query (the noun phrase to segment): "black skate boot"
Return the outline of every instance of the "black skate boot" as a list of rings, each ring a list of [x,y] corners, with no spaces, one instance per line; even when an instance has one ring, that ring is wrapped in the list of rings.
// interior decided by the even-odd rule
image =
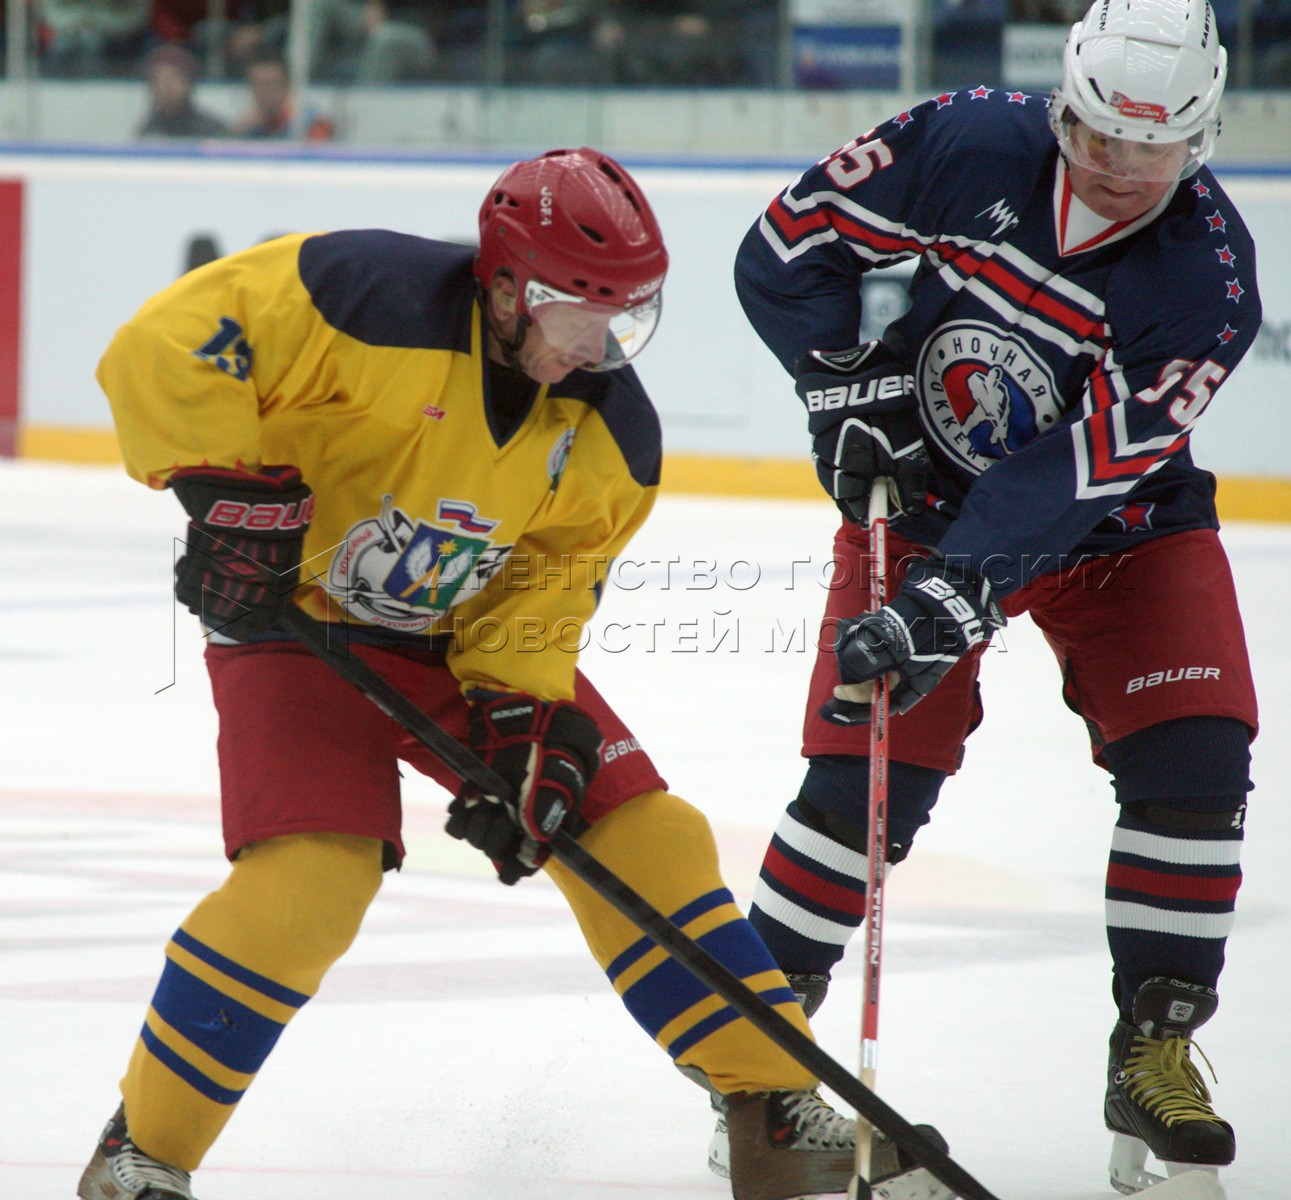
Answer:
[[[1109,1170],[1112,1187],[1127,1195],[1162,1181],[1163,1177],[1144,1170],[1149,1150],[1164,1166],[1169,1177],[1196,1168],[1213,1171],[1234,1161],[1235,1141],[1232,1128],[1212,1111],[1210,1093],[1190,1056],[1192,1032],[1212,1016],[1217,1007],[1217,993],[1212,989],[1158,976],[1145,982],[1138,990],[1133,1003],[1133,1024],[1119,1020],[1110,1038],[1108,1086],[1105,1103],[1105,1123],[1115,1136]]]
[[[734,1200],[781,1200],[820,1193],[846,1192],[855,1174],[855,1122],[837,1113],[815,1092],[801,1091],[730,1097],[726,1117],[729,1135],[730,1175]],[[871,1178],[868,1189],[861,1183],[858,1197],[887,1200],[950,1200],[953,1194],[924,1170],[913,1166],[889,1140],[876,1133],[871,1155]],[[943,1150],[947,1146],[936,1130],[928,1126],[917,1127]]]
[[[159,1162],[145,1154],[134,1145],[128,1132],[123,1106],[119,1106],[102,1133],[94,1154],[78,1183],[77,1200],[193,1200],[189,1173]]]

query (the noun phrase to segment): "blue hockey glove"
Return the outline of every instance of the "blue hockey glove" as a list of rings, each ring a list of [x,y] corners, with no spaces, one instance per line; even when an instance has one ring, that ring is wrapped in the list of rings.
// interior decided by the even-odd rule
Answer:
[[[889,705],[891,713],[904,714],[930,692],[968,649],[988,640],[1006,622],[1002,610],[989,596],[989,585],[975,576],[966,566],[951,563],[936,551],[910,568],[894,601],[876,612],[840,622],[834,646],[842,683],[820,711],[821,717],[836,724],[851,725],[869,722],[872,681],[883,675],[890,675]]]
[[[294,466],[264,466],[259,473],[215,468],[185,468],[175,471],[168,482],[190,517],[185,555],[176,563],[175,596],[211,630],[239,640],[273,628],[277,614],[297,587],[304,540],[313,511],[313,495]]]
[[[809,432],[813,435],[813,455],[819,480],[847,519],[864,524],[874,479],[887,477],[892,515],[915,514],[925,506],[930,464],[918,417],[913,377],[906,366],[878,339],[853,348],[837,351],[813,351],[800,358],[795,374],[797,392],[807,408]]]
[[[578,817],[587,787],[597,773],[602,736],[594,721],[578,707],[565,701],[545,702],[525,693],[505,694],[480,691],[471,693],[469,744],[485,763],[512,786],[513,796],[505,802],[466,783],[449,806],[446,833],[483,851],[494,863],[500,882],[511,885],[539,870],[548,855],[546,844],[558,829],[579,827]]]

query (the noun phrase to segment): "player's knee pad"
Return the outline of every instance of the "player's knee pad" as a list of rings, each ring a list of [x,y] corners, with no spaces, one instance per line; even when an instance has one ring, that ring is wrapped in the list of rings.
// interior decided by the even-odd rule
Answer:
[[[302,833],[252,843],[240,853],[224,886],[203,901],[180,930],[250,969],[305,994],[313,994],[327,969],[348,949],[382,880],[382,844],[379,840],[335,833]]]
[[[868,848],[869,759],[850,756],[816,756],[811,759],[797,802],[800,814],[821,832],[852,850],[865,854]],[[947,773],[935,769],[898,762],[889,764],[888,821],[888,863],[898,863],[908,854],[915,835],[929,820]]]
[[[1249,729],[1244,723],[1231,718],[1192,717],[1163,722],[1107,744],[1103,756],[1112,773],[1116,797],[1122,811],[1122,818],[1171,829],[1185,835],[1190,830],[1200,833],[1242,828],[1247,792],[1251,789],[1250,772]]]
[[[715,881],[718,877],[716,844],[708,820],[702,812],[681,798],[663,790],[653,790],[640,795],[602,817],[578,840],[624,880],[636,876],[647,882],[662,869],[664,875],[672,879],[700,877]]]

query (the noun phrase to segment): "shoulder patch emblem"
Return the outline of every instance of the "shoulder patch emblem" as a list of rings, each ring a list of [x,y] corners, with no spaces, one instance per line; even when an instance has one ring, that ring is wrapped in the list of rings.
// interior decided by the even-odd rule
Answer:
[[[554,492],[557,488],[564,473],[576,434],[576,430],[571,426],[565,430],[553,445],[547,460],[547,471],[551,481],[550,490]]]

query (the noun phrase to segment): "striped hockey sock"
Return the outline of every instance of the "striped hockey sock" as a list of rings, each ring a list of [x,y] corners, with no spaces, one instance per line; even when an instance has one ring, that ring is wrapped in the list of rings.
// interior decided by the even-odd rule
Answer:
[[[848,940],[864,920],[866,884],[869,869],[867,856],[834,840],[810,823],[798,799],[789,805],[773,835],[763,862],[749,919],[776,959],[788,971],[806,974],[827,974],[842,957]]]
[[[1148,809],[1151,821],[1123,808],[1114,831],[1106,881],[1106,918],[1108,939],[1121,987],[1119,1002],[1127,1014],[1138,986],[1153,976],[1173,976],[1201,986],[1215,987],[1223,966],[1225,941],[1233,926],[1236,896],[1242,879],[1239,860],[1242,838],[1240,811],[1232,800],[1225,802],[1232,811],[1219,814],[1176,811],[1171,819],[1161,809]],[[1190,819],[1212,828],[1187,828]]]

